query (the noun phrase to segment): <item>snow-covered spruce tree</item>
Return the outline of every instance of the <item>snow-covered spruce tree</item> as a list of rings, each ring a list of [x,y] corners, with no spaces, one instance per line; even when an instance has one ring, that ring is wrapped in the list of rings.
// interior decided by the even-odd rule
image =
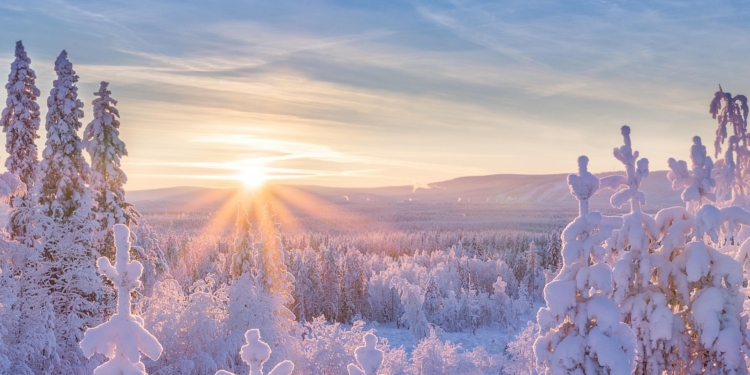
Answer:
[[[367,333],[363,338],[364,345],[356,348],[355,351],[355,359],[358,364],[349,364],[347,368],[349,375],[375,375],[383,362],[384,354],[382,350],[375,348],[378,340],[377,336],[372,333]]]
[[[240,354],[242,359],[250,368],[249,375],[263,375],[263,365],[270,357],[272,351],[268,344],[260,340],[260,331],[257,329],[252,329],[245,332],[246,344],[241,347]],[[294,364],[288,360],[284,360],[276,365],[267,375],[290,375],[294,369]],[[235,375],[227,371],[221,370],[216,373],[216,375]]]
[[[547,307],[539,310],[537,317],[540,327],[540,336],[533,345],[538,364],[546,375],[582,374],[631,374],[635,364],[635,339],[629,327],[623,323],[617,306],[611,298],[613,290],[611,268],[605,261],[607,249],[602,245],[612,232],[611,226],[602,223],[604,219],[599,212],[588,212],[588,200],[599,187],[599,179],[587,171],[588,157],[582,156],[578,159],[579,174],[567,177],[571,192],[579,202],[579,216],[565,228],[562,234],[563,248],[563,265],[561,271],[543,290]]]
[[[117,101],[110,96],[111,92],[108,88],[109,83],[101,82],[99,90],[93,94],[97,97],[92,102],[94,114],[93,120],[86,126],[83,136],[83,144],[90,156],[91,162],[91,177],[89,182],[93,197],[93,210],[99,225],[94,233],[93,240],[94,249],[104,256],[113,259],[115,247],[111,229],[115,224],[137,225],[137,219],[140,215],[131,204],[126,201],[123,185],[127,182],[127,177],[120,167],[120,160],[127,152],[125,145],[119,138],[119,113],[116,107]]]
[[[56,78],[48,100],[48,110],[46,123],[47,135],[46,145],[40,165],[40,180],[34,188],[39,201],[44,230],[41,259],[45,270],[35,282],[48,292],[47,302],[55,307],[55,334],[60,351],[61,364],[52,373],[59,374],[72,374],[88,365],[78,347],[85,329],[100,323],[105,304],[101,301],[104,295],[101,281],[94,267],[94,256],[91,246],[92,223],[89,219],[92,205],[90,191],[86,185],[90,172],[89,167],[82,154],[82,146],[77,131],[81,126],[80,119],[83,115],[83,104],[78,100],[76,83],[78,78],[64,50],[55,61]]]
[[[90,168],[82,154],[82,142],[77,132],[82,126],[80,120],[83,116],[83,104],[78,98],[76,85],[78,78],[67,56],[67,51],[62,51],[55,63],[56,79],[47,102],[48,110],[46,121],[47,138],[40,168],[39,199],[43,214],[61,223],[68,222],[76,218],[88,219],[91,203],[90,193],[86,185],[90,176]]]
[[[22,42],[18,40],[15,51],[15,59],[11,65],[11,71],[8,77],[8,82],[5,86],[8,95],[5,107],[0,118],[0,122],[6,135],[6,150],[9,155],[5,162],[8,172],[17,176],[22,183],[26,185],[26,190],[22,193],[14,194],[8,203],[12,207],[11,216],[8,226],[8,231],[13,239],[28,245],[32,245],[33,234],[27,231],[28,226],[33,225],[30,221],[35,206],[31,198],[26,192],[32,189],[36,181],[39,163],[36,142],[39,137],[37,133],[40,125],[40,108],[36,101],[41,91],[35,86],[36,74],[30,66],[31,61],[27,55]]]
[[[139,279],[144,268],[140,262],[130,260],[130,232],[127,226],[120,224],[116,224],[113,229],[116,248],[116,260],[113,267],[108,258],[102,256],[97,262],[100,272],[111,280],[117,289],[117,311],[107,322],[86,331],[80,345],[84,355],[89,358],[96,353],[104,354],[109,360],[95,369],[92,374],[97,375],[122,374],[146,375],[145,367],[141,360],[140,351],[153,360],[157,360],[161,354],[162,347],[154,336],[145,329],[143,319],[136,315],[131,314],[131,300],[130,293],[141,285]]]

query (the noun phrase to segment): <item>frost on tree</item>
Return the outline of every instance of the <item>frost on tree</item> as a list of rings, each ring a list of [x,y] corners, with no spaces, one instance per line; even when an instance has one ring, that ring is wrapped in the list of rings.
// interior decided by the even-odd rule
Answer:
[[[356,348],[355,351],[355,359],[358,364],[349,364],[347,368],[349,375],[375,375],[383,362],[384,354],[382,350],[375,348],[378,340],[376,335],[368,332],[363,338],[364,345]]]
[[[268,344],[260,340],[260,332],[257,328],[246,331],[245,336],[246,344],[241,347],[240,354],[242,359],[250,368],[249,375],[263,375],[263,365],[270,357],[272,351]],[[285,360],[276,365],[267,375],[290,375],[294,368],[294,364],[290,360]],[[235,375],[227,371],[220,370],[215,375]]]
[[[618,307],[611,298],[613,293],[612,270],[606,262],[608,249],[602,246],[612,233],[612,228],[598,211],[588,212],[588,200],[596,191],[600,180],[587,171],[588,158],[583,156],[578,159],[579,174],[567,177],[571,192],[579,202],[579,216],[565,228],[562,234],[563,248],[563,265],[561,271],[544,289],[544,298],[548,306],[539,310],[537,320],[540,326],[540,336],[533,345],[537,360],[545,375],[582,374],[631,374],[635,364],[635,339],[629,327],[622,322]]]
[[[143,319],[131,313],[131,304],[130,293],[141,285],[139,279],[144,268],[140,262],[130,260],[130,232],[126,225],[116,224],[113,231],[116,244],[115,265],[111,264],[108,258],[102,257],[96,262],[101,273],[111,280],[117,289],[117,311],[108,321],[96,327],[87,330],[80,345],[84,355],[89,358],[96,353],[104,354],[109,360],[94,370],[94,375],[108,375],[112,374],[135,375],[146,375],[145,367],[141,360],[141,352],[153,360],[157,360],[162,352],[162,347],[155,337],[145,329]]]
[[[119,113],[116,107],[117,101],[112,98],[107,82],[101,82],[99,90],[93,94],[97,97],[92,102],[94,114],[94,118],[85,128],[83,138],[83,145],[90,156],[91,162],[91,171],[90,186],[93,196],[93,207],[99,226],[94,233],[94,247],[102,255],[112,259],[114,254],[114,240],[110,229],[116,224],[124,224],[128,226],[137,223],[136,219],[139,215],[132,205],[126,201],[124,188],[127,178],[120,166],[120,160],[127,152],[125,145],[119,138]]]
[[[8,231],[12,238],[29,245],[27,229],[34,205],[30,200],[26,192],[31,190],[34,186],[37,176],[39,164],[36,141],[39,137],[37,133],[40,125],[40,108],[36,100],[41,93],[35,84],[36,76],[34,70],[30,66],[31,61],[27,55],[22,42],[18,40],[15,51],[15,59],[11,65],[11,69],[6,86],[7,93],[6,106],[3,110],[0,119],[0,123],[6,135],[6,150],[8,154],[5,165],[9,173],[14,175],[26,186],[26,190],[13,192],[8,202],[12,209],[8,226]]]

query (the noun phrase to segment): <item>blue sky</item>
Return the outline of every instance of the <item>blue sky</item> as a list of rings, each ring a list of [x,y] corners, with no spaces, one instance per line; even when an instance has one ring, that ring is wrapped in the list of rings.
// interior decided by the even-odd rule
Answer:
[[[619,126],[632,126],[634,147],[651,160],[651,169],[666,169],[667,157],[687,158],[692,135],[701,135],[711,145],[715,126],[707,107],[719,83],[729,92],[750,94],[750,47],[750,1],[613,2],[609,1],[457,1],[435,2],[409,1],[58,1],[0,2],[0,67],[9,67],[15,41],[22,38],[37,73],[43,114],[53,76],[53,60],[65,48],[81,79],[79,86],[86,113],[84,125],[91,120],[91,100],[100,80],[108,80],[122,115],[122,135],[131,155],[123,161],[131,189],[184,185],[228,187],[236,185],[245,171],[257,169],[283,183],[343,186],[375,186],[431,182],[464,175],[504,173],[574,173],[577,155],[588,154],[592,171],[621,170],[610,151],[621,144]]]

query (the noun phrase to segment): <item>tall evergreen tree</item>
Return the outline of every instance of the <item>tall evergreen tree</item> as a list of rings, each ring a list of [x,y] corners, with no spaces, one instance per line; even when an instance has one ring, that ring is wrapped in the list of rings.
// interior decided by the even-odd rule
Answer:
[[[21,41],[16,42],[15,59],[11,65],[11,71],[8,77],[8,82],[5,86],[8,95],[5,108],[0,119],[6,136],[6,150],[10,156],[6,159],[5,165],[8,171],[16,175],[29,189],[33,186],[39,162],[35,140],[39,137],[37,133],[40,123],[40,108],[36,101],[40,93],[35,84],[36,76],[34,70],[30,66],[31,61],[28,56]]]
[[[90,175],[90,168],[82,154],[82,142],[77,132],[82,126],[80,120],[83,116],[83,104],[78,98],[76,85],[78,78],[67,56],[67,51],[62,51],[55,63],[55,71],[58,77],[54,82],[48,101],[48,111],[46,119],[47,138],[40,168],[40,202],[43,214],[59,222],[68,222],[74,216],[88,216],[88,210],[80,210],[83,205],[90,204],[90,194],[86,185]]]
[[[123,224],[128,226],[132,223],[137,224],[136,218],[140,216],[131,203],[126,202],[123,185],[127,182],[127,177],[120,167],[120,160],[127,152],[125,145],[119,138],[119,113],[116,107],[117,101],[112,98],[108,89],[108,82],[101,82],[99,90],[93,94],[97,96],[92,102],[94,110],[94,118],[84,130],[83,143],[91,159],[91,175],[90,186],[93,196],[93,208],[99,225],[93,236],[94,248],[102,255],[112,259],[115,251],[113,233],[110,229],[116,224]]]
[[[93,226],[89,216],[91,212],[91,195],[87,185],[90,169],[82,154],[82,142],[77,132],[81,127],[82,103],[76,95],[78,78],[64,50],[55,61],[56,78],[48,100],[48,112],[46,121],[47,139],[40,167],[40,179],[37,189],[44,228],[42,259],[44,266],[42,274],[36,282],[48,292],[47,302],[54,307],[55,321],[55,332],[61,361],[52,374],[70,374],[97,364],[84,358],[78,346],[86,328],[100,323],[104,307],[101,281],[94,267],[95,257],[91,248],[91,235]]]
[[[18,40],[15,51],[15,59],[11,65],[11,71],[8,77],[8,82],[5,87],[8,95],[5,107],[0,118],[0,122],[6,135],[6,150],[9,155],[5,163],[8,172],[13,174],[26,185],[26,190],[17,194],[8,201],[13,209],[8,227],[12,238],[28,244],[25,238],[28,233],[28,225],[29,215],[35,205],[31,202],[30,197],[25,191],[30,191],[33,187],[37,176],[39,163],[36,142],[39,137],[37,133],[40,125],[40,110],[37,100],[40,92],[35,84],[36,76],[34,70],[30,66],[31,61],[27,55],[22,42]]]

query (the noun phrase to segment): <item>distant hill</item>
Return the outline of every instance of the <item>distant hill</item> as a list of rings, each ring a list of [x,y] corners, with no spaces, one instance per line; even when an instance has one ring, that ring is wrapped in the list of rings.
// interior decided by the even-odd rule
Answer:
[[[533,175],[498,174],[496,175],[459,177],[454,179],[426,184],[418,188],[411,186],[397,186],[366,188],[350,188],[303,185],[289,185],[283,188],[292,191],[296,190],[332,204],[403,203],[482,204],[502,205],[512,207],[542,208],[546,206],[557,207],[575,207],[575,201],[570,194],[566,181],[567,174]],[[237,194],[236,189],[218,189],[191,187],[177,187],[162,189],[146,190],[127,192],[127,199],[143,212],[168,212],[191,211],[210,212],[216,210]],[[654,171],[644,182],[642,188],[647,196],[647,204],[645,208],[649,211],[665,207],[681,204],[679,192],[672,190],[665,171]],[[599,191],[592,200],[593,209],[611,210],[608,201],[614,191],[608,189]],[[615,173],[602,173],[600,177],[610,175]]]

